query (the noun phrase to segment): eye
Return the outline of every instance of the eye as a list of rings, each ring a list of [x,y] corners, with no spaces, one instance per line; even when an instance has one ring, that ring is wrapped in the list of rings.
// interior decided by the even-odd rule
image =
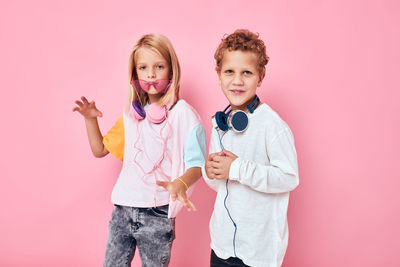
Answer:
[[[140,66],[136,69],[141,70],[145,70],[147,68],[144,66]]]
[[[164,65],[157,65],[156,68],[160,70],[165,68]]]
[[[225,70],[224,73],[228,75],[233,74],[233,70],[227,69],[229,70]]]
[[[245,71],[242,73],[248,76],[254,74],[250,71]]]

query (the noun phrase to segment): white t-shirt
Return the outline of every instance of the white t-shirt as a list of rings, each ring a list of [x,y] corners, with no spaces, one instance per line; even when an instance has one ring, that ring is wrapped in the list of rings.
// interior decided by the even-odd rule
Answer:
[[[200,167],[204,165],[205,143],[205,136],[199,115],[192,107],[183,100],[179,100],[177,104],[168,113],[168,119],[159,124],[155,124],[146,119],[139,121],[133,119],[127,114],[123,114],[124,141],[123,164],[121,172],[112,192],[111,200],[115,204],[133,207],[151,207],[169,204],[169,217],[175,217],[183,205],[178,201],[172,201],[168,191],[160,186],[156,185],[156,180],[167,181],[171,181],[184,174],[187,169],[191,167]],[[193,189],[193,185],[188,189],[187,194],[190,195]]]
[[[214,208],[210,222],[211,247],[219,258],[225,259],[232,257],[238,257],[246,264],[252,266],[281,266],[285,254],[288,242],[287,208],[289,199],[289,191],[293,190],[299,184],[297,158],[293,136],[287,124],[267,104],[261,104],[252,114],[248,113],[249,123],[248,129],[243,133],[239,134],[229,130],[224,134],[213,128],[209,153],[222,151],[219,134],[222,138],[221,142],[224,148],[239,156],[231,165],[229,175],[229,180],[212,180],[208,178],[203,166],[203,176],[207,184],[217,192]],[[234,225],[232,220],[236,223],[236,235]],[[212,124],[216,126],[214,119]],[[232,219],[229,217],[228,210]]]

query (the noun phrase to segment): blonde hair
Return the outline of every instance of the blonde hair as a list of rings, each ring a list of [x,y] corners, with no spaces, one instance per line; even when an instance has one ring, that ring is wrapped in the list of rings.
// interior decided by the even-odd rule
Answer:
[[[135,58],[136,60],[136,54],[139,49],[145,47],[153,50],[161,55],[166,60],[169,65],[171,74],[171,84],[168,90],[157,103],[157,104],[161,106],[170,104],[174,104],[175,100],[179,100],[179,93],[181,73],[180,65],[174,49],[168,38],[161,34],[147,34],[142,36],[136,43],[133,48],[129,58],[128,76],[129,88],[127,104],[125,110],[128,111],[132,101],[138,101],[144,104],[147,100],[147,93],[138,93],[130,83],[131,79],[137,79]]]

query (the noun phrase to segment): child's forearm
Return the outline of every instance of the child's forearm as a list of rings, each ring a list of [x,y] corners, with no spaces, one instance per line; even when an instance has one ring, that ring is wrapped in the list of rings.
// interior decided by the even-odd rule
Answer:
[[[201,168],[199,167],[193,167],[189,169],[180,177],[179,178],[189,187],[195,183],[202,175]]]
[[[95,157],[103,157],[109,153],[107,149],[105,147],[102,141],[103,141],[103,137],[100,131],[98,123],[97,118],[91,118],[89,119],[85,119],[85,122],[88,136],[89,142],[92,152]]]
[[[291,191],[297,187],[299,183],[299,180],[296,161],[281,162],[277,161],[267,165],[258,163],[254,161],[241,158],[239,158],[233,162],[229,174],[229,179],[237,181],[252,188],[257,191],[265,193],[283,193]]]

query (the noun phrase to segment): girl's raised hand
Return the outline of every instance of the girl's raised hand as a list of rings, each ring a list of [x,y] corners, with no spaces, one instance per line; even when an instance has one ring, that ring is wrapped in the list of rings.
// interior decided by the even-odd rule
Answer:
[[[73,108],[72,112],[78,111],[85,119],[89,119],[103,116],[101,111],[100,111],[96,108],[95,103],[94,101],[88,102],[88,101],[83,95],[81,98],[82,101],[76,100],[75,102],[77,106]]]
[[[182,182],[177,179],[175,179],[175,180],[171,182],[161,181],[156,181],[156,184],[163,187],[167,190],[168,190],[171,195],[171,197],[173,201],[177,200],[179,201],[185,206],[188,211],[196,211],[196,209],[193,203],[187,198],[186,191],[186,187]]]

